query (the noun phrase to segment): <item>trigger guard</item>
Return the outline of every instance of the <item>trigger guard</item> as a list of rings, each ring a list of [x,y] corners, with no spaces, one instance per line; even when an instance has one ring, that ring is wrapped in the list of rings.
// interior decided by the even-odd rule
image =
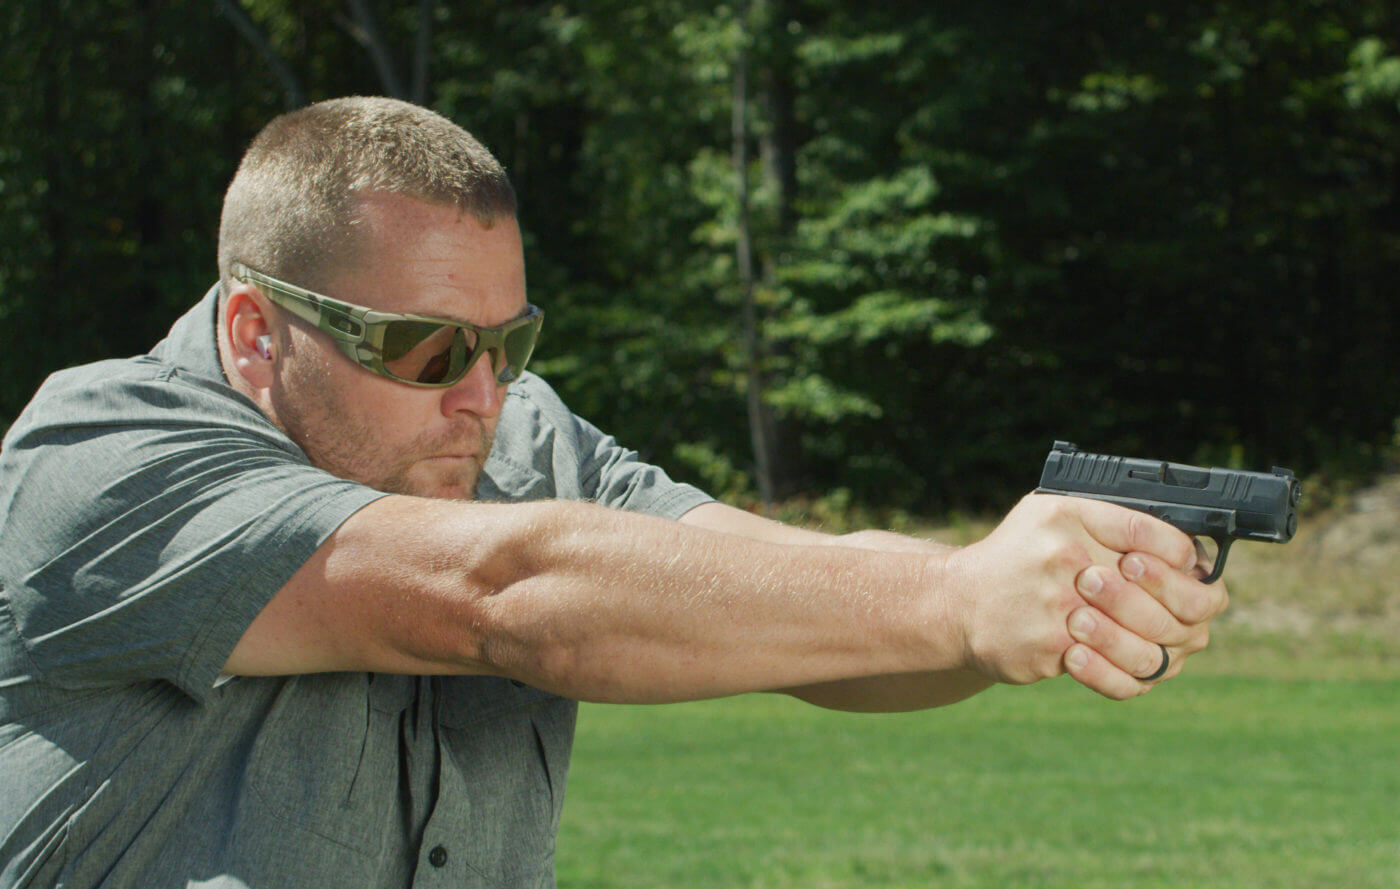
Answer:
[[[1222,576],[1230,546],[1234,542],[1232,538],[1226,537],[1210,537],[1217,544],[1218,552],[1212,570],[1209,575],[1200,581],[1205,584],[1212,584]]]

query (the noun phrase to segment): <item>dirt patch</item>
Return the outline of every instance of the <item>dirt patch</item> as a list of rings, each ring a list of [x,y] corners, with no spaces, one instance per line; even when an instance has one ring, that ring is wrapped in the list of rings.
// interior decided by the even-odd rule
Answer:
[[[1333,516],[1323,518],[1322,530],[1312,539],[1311,544],[1319,558],[1363,566],[1389,566],[1400,562],[1400,474],[1384,477],[1376,484],[1357,493],[1346,508]],[[1400,589],[1400,578],[1396,578],[1397,589]]]
[[[1356,634],[1377,639],[1400,638],[1400,473],[1384,477],[1323,514],[1304,514],[1298,536],[1284,548],[1243,543],[1234,548],[1225,576],[1232,591],[1232,606],[1222,618],[1223,626],[1236,625],[1263,632],[1294,636],[1327,633]]]

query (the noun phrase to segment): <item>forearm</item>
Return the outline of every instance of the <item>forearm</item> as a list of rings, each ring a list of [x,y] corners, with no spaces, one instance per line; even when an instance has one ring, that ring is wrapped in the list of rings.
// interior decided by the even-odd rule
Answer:
[[[682,523],[730,534],[789,545],[840,546],[885,552],[932,553],[945,553],[955,548],[935,541],[892,532],[872,529],[837,535],[784,524],[716,502],[711,502],[692,509],[680,519]]]
[[[880,554],[827,546],[795,547],[713,533],[679,524],[572,504],[541,504],[518,539],[502,543],[511,550],[515,574],[478,602],[484,625],[479,657],[494,669],[557,692],[585,699],[640,702],[689,699],[957,666],[961,657],[957,634],[946,625],[935,583],[938,559],[922,553]]]
[[[994,684],[988,679],[964,668],[943,670],[852,678],[776,690],[815,705],[830,709],[858,712],[890,712],[926,709],[956,703]],[[879,530],[865,530],[838,536],[781,524],[715,502],[690,511],[681,521],[699,526],[783,544],[852,548],[888,553],[946,553],[955,548],[927,540]]]

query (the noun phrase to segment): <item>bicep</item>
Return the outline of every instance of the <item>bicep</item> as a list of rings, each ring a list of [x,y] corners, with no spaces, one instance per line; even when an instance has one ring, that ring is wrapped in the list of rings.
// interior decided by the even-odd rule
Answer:
[[[476,655],[479,640],[473,630],[481,625],[474,612],[492,579],[493,565],[473,563],[473,548],[486,551],[480,539],[454,533],[462,524],[460,513],[472,506],[391,495],[374,501],[351,516],[325,540],[272,597],[242,634],[223,669],[230,675],[279,675],[333,671],[362,671],[417,674],[465,674],[490,672]]]

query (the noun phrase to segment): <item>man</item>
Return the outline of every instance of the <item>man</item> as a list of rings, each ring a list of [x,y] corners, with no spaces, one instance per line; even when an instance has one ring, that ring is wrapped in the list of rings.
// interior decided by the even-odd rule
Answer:
[[[542,380],[524,372],[542,316],[528,301],[513,194],[502,168],[472,137],[433,113],[388,99],[325,102],[274,120],[251,145],[226,195],[219,242],[220,283],[147,356],[68,370],[49,379],[5,438],[0,474],[0,886],[553,886],[552,857],[578,700],[662,702],[778,689],[830,708],[889,710],[945,705],[1000,681],[1023,683],[1063,673],[1114,699],[1143,693],[1202,647],[1226,592],[1197,582],[1190,539],[1150,517],[1089,501],[1031,495],[984,541],[956,550],[876,531],[837,539],[756,518],[673,481],[567,410]]]

